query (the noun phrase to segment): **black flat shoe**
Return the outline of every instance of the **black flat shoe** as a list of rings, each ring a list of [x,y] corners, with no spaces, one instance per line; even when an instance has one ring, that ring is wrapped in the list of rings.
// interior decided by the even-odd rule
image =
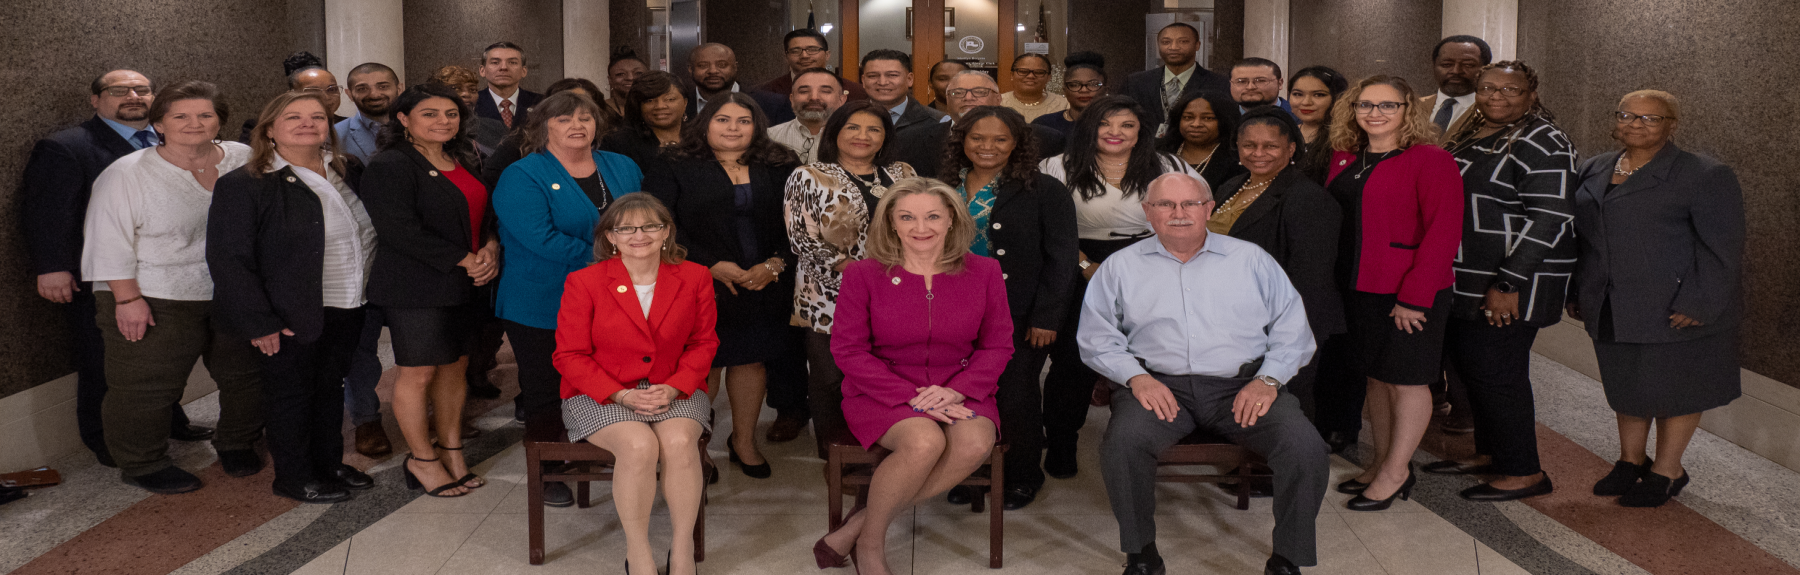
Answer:
[[[574,505],[574,498],[572,490],[565,483],[558,481],[544,482],[543,493],[543,502],[546,507],[566,508]]]
[[[1685,472],[1681,477],[1673,480],[1654,472],[1647,473],[1642,480],[1633,486],[1618,500],[1620,505],[1626,507],[1643,508],[1660,507],[1679,494],[1688,483],[1691,475]]]
[[[735,433],[728,436],[727,445],[730,462],[739,466],[744,475],[754,478],[761,479],[765,479],[772,476],[772,469],[770,464],[766,460],[764,464],[755,465],[749,465],[744,463],[736,452],[734,438],[735,440]]]
[[[969,505],[973,502],[974,498],[984,493],[984,491],[971,486],[958,485],[951,488],[946,495],[946,501],[951,504],[960,506]]]
[[[346,464],[341,464],[332,471],[333,478],[346,489],[355,490],[363,490],[372,488],[374,484],[373,478],[354,467]]]
[[[203,441],[210,439],[214,436],[214,429],[206,427],[191,425],[186,425],[171,428],[170,438],[178,441],[191,442]]]
[[[1043,466],[1045,473],[1051,477],[1059,479],[1067,479],[1075,477],[1078,473],[1077,452],[1072,448],[1054,448],[1047,451]]]
[[[1337,431],[1324,433],[1323,439],[1328,446],[1330,453],[1335,454],[1341,453],[1357,443],[1357,435],[1352,433]]]
[[[1510,501],[1553,493],[1553,486],[1547,475],[1541,480],[1530,486],[1518,489],[1506,490],[1493,487],[1491,483],[1484,483],[1461,491],[1458,495],[1466,500],[1478,502],[1499,502]]]
[[[222,468],[227,475],[233,477],[244,477],[256,474],[264,468],[264,461],[254,450],[250,449],[221,451],[217,454]]]
[[[1385,499],[1375,500],[1367,497],[1366,492],[1355,497],[1346,504],[1346,508],[1355,511],[1379,511],[1388,509],[1397,498],[1410,500],[1410,493],[1416,484],[1417,476],[1409,472],[1409,476],[1399,489]]]
[[[1368,489],[1369,483],[1359,481],[1353,478],[1340,483],[1336,486],[1335,490],[1340,493],[1357,495]]]
[[[1166,575],[1166,567],[1160,555],[1140,554],[1128,554],[1124,567],[1123,575]]]
[[[1428,473],[1444,475],[1484,475],[1495,474],[1493,466],[1487,463],[1479,464],[1464,463],[1452,460],[1444,460],[1423,465],[1420,469]]]
[[[271,488],[274,494],[304,503],[315,504],[326,504],[347,501],[351,499],[350,493],[334,482],[311,482],[297,489],[285,488],[278,483]]]
[[[1265,565],[1264,575],[1301,575],[1300,569],[1286,558],[1279,555],[1272,555],[1267,561]]]
[[[200,489],[203,485],[200,479],[192,474],[177,467],[171,466],[158,471],[143,475],[124,477],[124,482],[158,494],[176,494],[190,492]]]
[[[1648,459],[1640,466],[1621,460],[1616,462],[1611,472],[1594,485],[1593,492],[1596,496],[1611,497],[1622,496],[1628,491],[1642,478],[1649,474],[1653,461]]]
[[[1003,506],[1005,510],[1012,511],[1026,507],[1035,501],[1039,488],[1037,487],[1020,485],[1006,488],[1003,494]]]

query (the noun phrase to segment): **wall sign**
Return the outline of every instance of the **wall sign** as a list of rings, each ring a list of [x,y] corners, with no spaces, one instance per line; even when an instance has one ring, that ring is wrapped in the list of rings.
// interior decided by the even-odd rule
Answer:
[[[960,50],[967,54],[977,54],[981,52],[985,45],[983,40],[977,36],[966,36],[959,40],[958,45]]]

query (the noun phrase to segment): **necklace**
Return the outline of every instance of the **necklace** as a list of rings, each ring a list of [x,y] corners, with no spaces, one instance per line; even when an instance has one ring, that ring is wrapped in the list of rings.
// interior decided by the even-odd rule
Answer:
[[[1622,153],[1615,165],[1614,170],[1615,175],[1629,177],[1637,171],[1642,169],[1642,165],[1632,169],[1627,169],[1628,164],[1626,154]]]
[[[1228,216],[1241,212],[1258,199],[1263,190],[1267,188],[1272,182],[1274,178],[1253,184],[1245,184],[1214,213],[1214,220],[1223,216]]]
[[[868,193],[877,198],[883,198],[888,189],[886,186],[881,184],[881,174],[879,169],[869,175],[867,180],[863,176],[851,173],[846,168],[845,173],[849,175],[853,178],[863,187],[868,188]]]
[[[1359,153],[1359,161],[1363,167],[1354,177],[1354,179],[1360,179],[1365,175],[1378,163],[1386,159],[1399,150],[1394,150],[1379,154],[1374,164],[1369,162],[1369,153],[1365,150]]]
[[[1047,100],[1047,93],[1043,95],[1035,102],[1026,102],[1021,98],[1019,92],[1013,92],[1014,100],[1018,102],[1021,106],[1028,107],[1036,107],[1044,104]]]
[[[1215,143],[1205,156],[1203,160],[1196,164],[1189,164],[1196,172],[1203,172],[1210,164],[1211,160],[1219,147],[1219,142]],[[1185,159],[1185,152],[1187,145],[1184,141],[1178,150],[1178,155]]]
[[[197,158],[181,158],[179,162],[169,154],[164,154],[164,158],[171,164],[183,169],[198,176],[206,174],[217,163],[207,161],[213,156],[213,151],[219,149],[216,145]],[[198,163],[201,167],[187,167],[187,163]],[[159,155],[163,150],[159,149]]]

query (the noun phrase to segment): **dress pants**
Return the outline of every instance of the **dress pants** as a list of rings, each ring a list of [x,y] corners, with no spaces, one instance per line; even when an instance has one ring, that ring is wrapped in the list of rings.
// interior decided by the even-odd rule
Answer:
[[[1319,367],[1311,385],[1314,402],[1313,422],[1321,435],[1333,432],[1342,432],[1354,437],[1361,433],[1368,378],[1357,367],[1355,343],[1346,333],[1323,340],[1312,364]]]
[[[78,433],[83,445],[96,454],[108,453],[104,430],[102,410],[107,388],[105,373],[105,343],[96,320],[97,312],[96,297],[92,282],[79,282],[70,302],[62,305],[66,325],[70,332],[72,353],[77,375],[77,399],[76,406]],[[191,424],[183,409],[172,409],[170,415],[170,429],[182,429]]]
[[[384,314],[378,306],[365,306],[366,315],[357,347],[350,363],[348,376],[344,379],[345,399],[351,418],[352,425],[359,426],[367,423],[381,421],[380,402],[376,389],[383,371],[378,355],[379,342],[384,325]]]
[[[1529,375],[1530,353],[1539,328],[1516,322],[1503,327],[1496,327],[1482,321],[1451,318],[1446,335],[1446,349],[1466,390],[1475,424],[1474,438],[1477,452],[1491,456],[1497,473],[1510,476],[1531,476],[1541,471],[1536,434],[1534,395]]]
[[[1015,318],[1014,352],[998,380],[996,398],[1000,421],[1000,436],[1010,445],[1004,456],[1006,487],[1019,486],[1038,488],[1044,483],[1045,476],[1041,466],[1044,447],[1042,394],[1039,379],[1049,348],[1033,348],[1026,339],[1028,323],[1022,318]]]
[[[848,433],[847,425],[842,408],[842,385],[845,375],[837,366],[830,347],[831,335],[808,330],[805,336],[806,357],[809,364],[808,387],[808,400],[813,429],[818,447],[818,454],[821,459],[828,459],[827,440]]]
[[[469,358],[466,371],[466,378],[470,383],[487,381],[488,373],[498,366],[497,353],[503,342],[504,324],[494,316],[493,295],[496,282],[476,288],[474,297],[478,298],[478,305],[470,306],[478,312],[473,325],[478,326],[470,334],[466,348]]]
[[[766,403],[783,417],[808,419],[810,410],[808,399],[810,385],[809,374],[809,357],[803,353],[805,339],[811,329],[795,326],[787,326],[781,329],[782,336],[789,339],[784,348],[792,351],[780,355],[766,362],[767,378]]]
[[[310,483],[332,477],[331,473],[343,461],[343,382],[360,339],[366,317],[365,306],[352,309],[325,307],[322,334],[314,341],[302,343],[292,336],[281,335],[279,352],[262,358],[262,374],[266,398],[268,444],[275,471],[275,484],[295,491]]]
[[[143,337],[135,342],[126,340],[117,327],[115,299],[111,292],[96,293],[99,310],[95,323],[104,340],[108,389],[102,410],[107,448],[125,477],[148,475],[175,465],[167,454],[170,414],[181,412],[180,402],[196,361],[202,359],[219,390],[220,418],[212,443],[217,452],[251,449],[263,426],[259,353],[247,340],[223,335],[208,301],[182,301],[145,297],[156,325],[147,327]]]
[[[1155,540],[1155,465],[1160,454],[1198,427],[1218,433],[1265,458],[1273,470],[1275,526],[1272,551],[1299,566],[1316,565],[1316,538],[1315,523],[1329,478],[1328,448],[1304,417],[1293,394],[1281,392],[1267,414],[1249,428],[1240,427],[1234,420],[1232,405],[1238,392],[1253,379],[1151,374],[1171,391],[1180,408],[1173,422],[1160,421],[1125,388],[1115,388],[1112,397],[1112,416],[1102,441],[1102,472],[1113,512],[1119,524],[1122,552],[1136,553]]]
[[[1044,378],[1042,393],[1042,416],[1045,445],[1051,451],[1061,450],[1071,452],[1076,449],[1079,432],[1086,422],[1095,382],[1101,377],[1081,360],[1077,337],[1081,303],[1085,296],[1086,280],[1078,276],[1073,285],[1070,306],[1056,340],[1049,348],[1050,371]]]
[[[548,412],[560,413],[562,401],[560,394],[561,377],[553,363],[553,355],[556,349],[555,330],[531,327],[508,320],[502,320],[507,338],[511,343],[518,368],[519,393],[514,403],[523,411],[527,419]]]

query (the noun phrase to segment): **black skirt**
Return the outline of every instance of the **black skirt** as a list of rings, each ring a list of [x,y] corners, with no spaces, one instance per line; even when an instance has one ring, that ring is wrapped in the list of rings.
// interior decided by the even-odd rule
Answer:
[[[1442,355],[1451,299],[1451,290],[1447,288],[1437,292],[1422,328],[1409,333],[1397,328],[1390,314],[1397,302],[1396,294],[1376,294],[1352,290],[1346,295],[1345,304],[1356,365],[1369,378],[1395,385],[1427,385],[1438,381],[1441,376]]]
[[[472,330],[476,329],[482,311],[474,304],[443,307],[381,307],[389,331],[396,365],[410,367],[442,366],[454,363],[466,353],[466,343]]]

